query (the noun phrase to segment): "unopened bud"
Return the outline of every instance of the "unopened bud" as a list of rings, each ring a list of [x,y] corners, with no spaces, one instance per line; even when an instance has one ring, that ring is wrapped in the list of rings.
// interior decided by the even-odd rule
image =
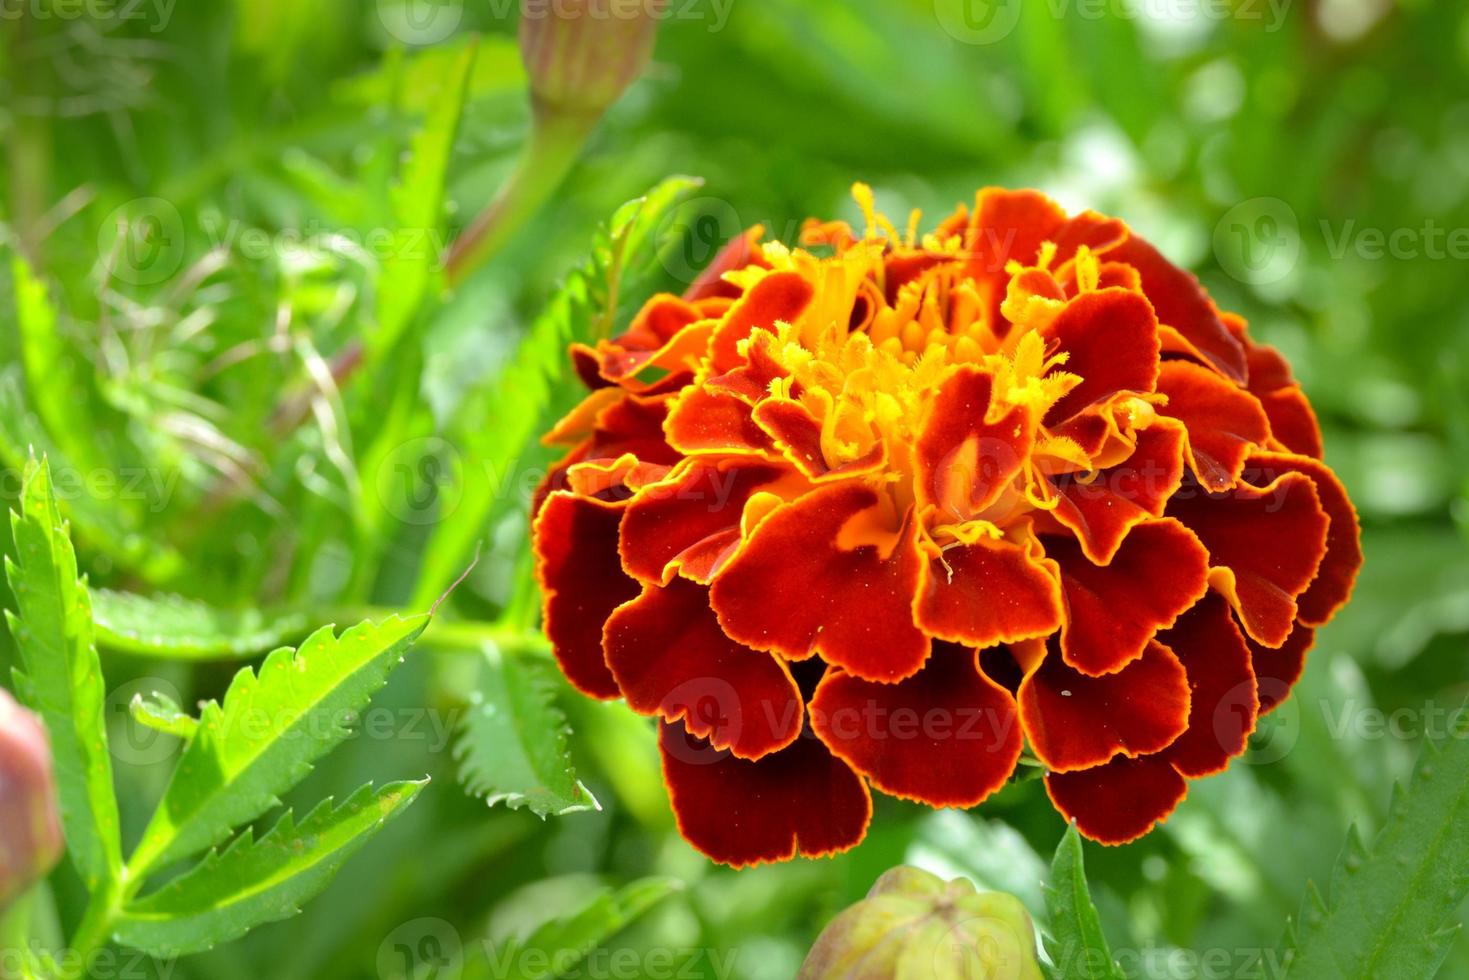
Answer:
[[[838,978],[919,977],[947,980],[982,977],[992,980],[1039,980],[1043,977],[1037,960],[1032,922],[1019,900],[1005,893],[979,893],[965,878],[949,882],[912,867],[898,867],[882,875],[865,899],[840,914],[821,934],[799,973],[799,980],[834,980]]]
[[[668,0],[523,0],[519,35],[521,50],[537,112],[599,117],[641,74],[651,59],[658,24]]]
[[[5,690],[0,689],[0,912],[51,870],[61,855],[63,847],[50,749],[46,733],[37,717],[18,705]]]

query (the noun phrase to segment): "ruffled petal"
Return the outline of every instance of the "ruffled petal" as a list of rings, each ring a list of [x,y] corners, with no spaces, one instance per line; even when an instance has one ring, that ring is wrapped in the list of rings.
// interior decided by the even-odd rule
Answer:
[[[1050,477],[1060,501],[1053,514],[1056,520],[1076,534],[1086,555],[1099,565],[1109,562],[1132,527],[1144,521],[1162,516],[1169,497],[1179,488],[1183,477],[1184,430],[1178,424],[1161,421],[1138,433],[1136,448],[1128,459],[1119,465],[1082,477],[1076,474],[1064,474]]]
[[[619,527],[626,503],[609,503],[557,491],[547,498],[535,521],[534,532],[537,577],[542,587],[544,627],[558,662],[573,687],[594,698],[613,699],[621,694],[605,661],[602,644],[602,626],[615,608],[639,595],[640,585],[623,572],[617,550]]]
[[[840,541],[843,529],[877,508],[880,499],[872,489],[852,483],[826,485],[768,515],[714,581],[711,601],[728,635],[756,649],[773,650],[790,659],[804,659],[819,651],[825,660],[866,679],[892,682],[915,673],[929,655],[930,641],[913,623],[912,605],[923,563],[911,520],[897,533],[889,555],[870,542],[845,549]]]
[[[835,479],[880,469],[886,461],[885,444],[878,440],[870,451],[858,458],[833,467],[829,465],[822,448],[822,423],[799,401],[782,398],[771,398],[754,407],[753,418],[757,425],[774,440],[775,445],[796,467],[813,480]]]
[[[1292,631],[1297,615],[1297,600],[1314,578],[1325,554],[1329,519],[1321,506],[1314,482],[1304,474],[1292,471],[1262,489],[1243,482],[1222,496],[1187,487],[1171,500],[1167,511],[1196,533],[1210,554],[1211,584],[1225,594],[1240,617],[1248,636],[1273,649],[1281,646]]]
[[[708,743],[688,734],[680,724],[663,724],[660,739],[664,778],[682,837],[712,860],[736,867],[788,860],[796,856],[819,857],[846,851],[861,841],[872,816],[871,797],[864,782],[848,765],[835,757],[818,738],[802,737],[788,747],[752,762],[713,749]]]
[[[1071,773],[1051,773],[1046,778],[1047,791],[1057,811],[1076,822],[1078,830],[1088,838],[1107,845],[1125,844],[1143,836],[1172,813],[1187,794],[1187,781],[1165,760],[1157,755],[1137,759],[1117,758],[1102,766]]]
[[[1191,711],[1187,730],[1166,750],[1165,756],[1185,777],[1198,778],[1225,770],[1230,760],[1244,752],[1260,711],[1249,648],[1223,597],[1211,593],[1181,618],[1175,627],[1159,638],[1177,654],[1187,673],[1191,691]]]
[[[1153,640],[1141,656],[1116,673],[1094,678],[1070,668],[1052,649],[1023,680],[1018,699],[1023,728],[1037,756],[1053,771],[1069,771],[1099,766],[1119,754],[1134,757],[1158,752],[1169,746],[1185,730],[1189,715],[1189,685],[1184,668],[1170,649]]]
[[[1331,521],[1326,540],[1326,552],[1316,576],[1306,591],[1298,597],[1298,620],[1308,626],[1323,626],[1349,601],[1364,559],[1360,539],[1360,525],[1357,513],[1340,481],[1330,469],[1316,459],[1289,454],[1257,453],[1249,460],[1247,474],[1251,482],[1260,485],[1272,483],[1283,474],[1295,472],[1308,476],[1314,484],[1320,503]]]
[[[650,366],[666,368],[691,368],[707,342],[712,326],[696,330],[687,329],[702,319],[700,310],[676,296],[661,294],[650,299],[640,310],[626,333],[598,345],[601,377],[621,384]]]
[[[677,578],[665,587],[648,585],[640,597],[620,607],[607,622],[604,633],[607,664],[632,709],[646,715],[658,715],[668,722],[681,721],[689,732],[744,759],[757,759],[792,743],[801,733],[804,711],[800,693],[785,663],[769,653],[751,650],[725,637],[709,605],[706,587]]]
[[[1045,562],[1038,554],[1038,548],[1028,548],[1011,542],[982,539],[970,545],[955,545],[925,562],[913,614],[919,625],[932,636],[980,649],[999,643],[1008,643],[1048,636],[1062,624],[1062,604],[1059,578],[1054,563]]]
[[[1266,445],[1271,433],[1266,413],[1256,398],[1210,369],[1187,361],[1171,361],[1163,364],[1158,383],[1158,392],[1168,397],[1168,403],[1160,411],[1183,422],[1188,431],[1188,456],[1194,475],[1210,490],[1218,492],[1234,486],[1252,449]]]
[[[914,676],[892,685],[865,681],[844,672],[830,670],[822,680],[811,703],[812,728],[833,752],[869,779],[873,785],[887,794],[937,807],[971,807],[981,802],[1006,783],[1018,760],[1022,742],[1013,696],[980,672],[975,651],[945,644],[937,646],[926,666]]]
[[[695,302],[712,297],[738,298],[743,290],[722,278],[726,273],[752,266],[769,267],[758,246],[765,230],[758,225],[748,229],[725,244],[715,258],[700,274],[684,293],[684,300]]]
[[[1158,321],[1147,300],[1135,292],[1113,288],[1084,294],[1071,301],[1042,334],[1069,357],[1058,370],[1081,376],[1082,381],[1055,404],[1046,415],[1047,425],[1063,422],[1095,403],[1122,391],[1153,392],[1159,373]]]
[[[1029,457],[1035,436],[1025,407],[1015,407],[991,421],[994,380],[990,374],[967,364],[952,371],[934,395],[929,412],[921,427],[915,448],[919,504],[936,506],[947,519],[964,522],[988,507],[1014,480]]]
[[[695,385],[685,391],[670,411],[665,430],[669,444],[680,452],[688,455],[707,454],[741,454],[775,458],[776,452],[770,437],[753,421],[750,405],[735,395]]]
[[[1246,384],[1249,374],[1244,348],[1223,323],[1217,309],[1194,276],[1172,264],[1150,244],[1134,234],[1129,239],[1106,254],[1107,260],[1124,262],[1134,267],[1140,275],[1143,289],[1156,312],[1159,324],[1164,325],[1163,349],[1198,357],[1239,384]]]
[[[620,551],[626,572],[648,583],[665,583],[675,572],[706,583],[738,545],[741,520],[746,502],[756,493],[773,486],[790,472],[782,467],[766,462],[694,457],[680,466],[665,482],[647,488],[630,502],[621,526]]]
[[[1246,637],[1256,681],[1260,716],[1272,711],[1288,698],[1292,690],[1303,674],[1307,656],[1316,643],[1316,630],[1305,626],[1297,625],[1280,649],[1267,648]]]
[[[738,347],[757,328],[774,331],[779,322],[794,323],[813,299],[814,289],[810,282],[796,271],[775,271],[764,276],[737,300],[716,328],[709,344],[709,356],[714,375],[722,374],[737,367],[745,361]]]
[[[1065,662],[1083,673],[1096,676],[1116,672],[1142,655],[1149,642],[1199,600],[1208,590],[1208,554],[1196,536],[1176,520],[1166,519],[1134,526],[1108,565],[1095,565],[1071,538],[1046,538],[1046,554],[1059,565],[1067,618],[1061,629],[1060,647]]]

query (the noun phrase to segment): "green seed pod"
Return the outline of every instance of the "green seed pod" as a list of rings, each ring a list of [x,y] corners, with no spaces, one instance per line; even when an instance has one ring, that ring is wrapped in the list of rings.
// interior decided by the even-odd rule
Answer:
[[[59,818],[51,755],[45,730],[35,716],[17,704],[6,690],[0,689],[0,911],[51,870],[64,848]]]
[[[1018,899],[1003,893],[979,893],[966,878],[945,882],[932,874],[910,867],[898,867],[883,874],[865,899],[841,913],[823,931],[800,970],[799,980],[967,980],[980,976],[989,980],[1042,980],[1030,917]]]
[[[519,40],[537,113],[598,117],[638,78],[651,59],[658,24],[662,17],[667,0],[522,0]]]

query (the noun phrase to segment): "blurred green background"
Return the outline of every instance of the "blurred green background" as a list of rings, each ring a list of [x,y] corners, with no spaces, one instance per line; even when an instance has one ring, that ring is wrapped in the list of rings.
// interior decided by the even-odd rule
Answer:
[[[985,184],[1041,187],[1072,207],[1122,215],[1288,355],[1320,414],[1328,453],[1362,513],[1367,561],[1354,602],[1324,634],[1293,702],[1267,721],[1248,758],[1201,784],[1162,830],[1125,849],[1088,848],[1089,873],[1114,949],[1134,976],[1185,976],[1171,950],[1226,951],[1235,963],[1276,944],[1309,879],[1327,878],[1349,824],[1374,829],[1425,728],[1439,731],[1469,689],[1469,289],[1469,8],[1424,0],[880,0],[673,0],[649,71],[606,116],[562,189],[499,255],[446,300],[412,308],[393,344],[374,345],[338,388],[320,383],[359,338],[380,335],[405,282],[393,262],[404,251],[440,253],[443,228],[401,228],[392,206],[414,133],[444,100],[448,65],[482,34],[446,184],[450,232],[483,207],[509,173],[530,126],[510,0],[0,1],[0,245],[29,258],[61,312],[49,384],[24,383],[9,261],[0,264],[4,493],[13,500],[25,444],[48,445],[79,469],[147,473],[136,493],[76,494],[68,502],[84,562],[99,585],[178,592],[224,605],[287,604],[324,623],[366,607],[411,606],[444,587],[420,563],[446,524],[484,558],[441,617],[486,623],[530,609],[522,480],[545,460],[523,445],[494,448],[512,469],[485,508],[470,507],[452,478],[494,439],[574,397],[564,371],[547,394],[500,383],[522,339],[613,210],[674,172],[706,181],[664,224],[684,234],[639,281],[677,290],[726,237],[755,222],[789,240],[805,215],[856,217],[848,187],[866,180],[890,215],[919,206],[936,219]],[[602,810],[552,819],[487,807],[459,790],[448,735],[353,741],[317,770],[302,799],[428,771],[436,782],[407,816],[385,830],[303,916],[177,966],[174,977],[401,977],[404,948],[450,977],[454,950],[578,910],[599,887],[666,875],[682,884],[607,942],[651,975],[663,956],[703,977],[789,978],[822,925],[890,866],[907,861],[1012,891],[1038,910],[1043,863],[1063,829],[1037,781],[1013,786],[974,814],[937,813],[883,799],[866,843],[842,858],[735,872],[712,867],[677,838],[662,790],[651,729],[623,710],[567,695],[571,753]],[[474,669],[473,629],[429,636],[376,704],[450,718]],[[108,687],[127,693],[162,679],[191,700],[220,694],[235,666],[190,666],[108,654]],[[134,833],[172,760],[122,749],[117,767]],[[78,885],[58,871],[52,889],[58,922],[75,921]],[[402,506],[400,475],[433,497],[430,510]],[[1444,975],[1469,977],[1469,941],[1459,940]],[[143,256],[118,231],[141,222],[155,229]]]

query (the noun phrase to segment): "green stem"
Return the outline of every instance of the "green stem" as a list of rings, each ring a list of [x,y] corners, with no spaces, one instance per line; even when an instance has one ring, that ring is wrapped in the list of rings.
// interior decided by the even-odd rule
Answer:
[[[420,640],[420,644],[459,650],[480,650],[487,644],[493,644],[507,653],[539,654],[548,650],[548,643],[539,632],[518,625],[469,620],[453,620],[434,618]],[[366,619],[377,621],[393,615],[410,615],[406,610],[380,607],[358,607],[336,610],[325,619],[340,622],[354,622]]]
[[[500,251],[506,243],[544,204],[561,184],[575,162],[595,126],[596,117],[564,114],[537,109],[532,136],[525,148],[514,172],[495,198],[455,240],[445,259],[445,276],[450,287],[456,286],[476,269]]]

